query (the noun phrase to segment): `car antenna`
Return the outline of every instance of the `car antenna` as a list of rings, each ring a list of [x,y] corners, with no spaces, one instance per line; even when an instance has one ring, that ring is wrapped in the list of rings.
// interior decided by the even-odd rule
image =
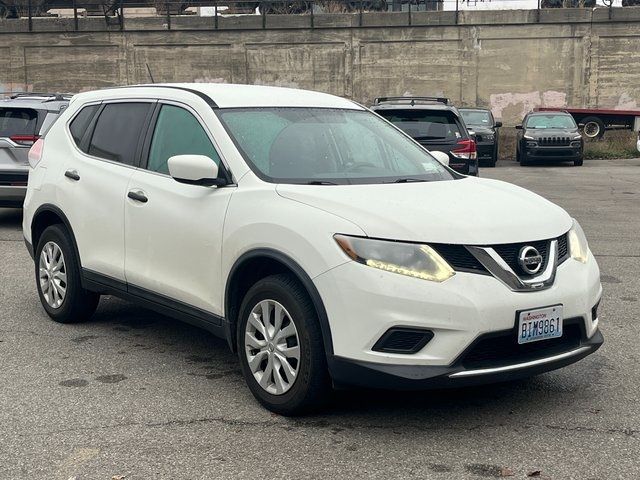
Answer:
[[[152,84],[155,84],[154,78],[153,77],[149,66],[148,63],[145,63],[148,73],[149,76]]]

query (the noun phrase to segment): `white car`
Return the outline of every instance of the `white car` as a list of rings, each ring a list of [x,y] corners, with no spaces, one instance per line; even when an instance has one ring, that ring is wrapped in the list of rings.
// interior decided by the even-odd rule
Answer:
[[[95,310],[101,294],[117,295],[204,328],[226,339],[239,358],[248,387],[265,407],[283,414],[297,414],[319,406],[333,387],[360,386],[405,389],[465,385],[525,377],[568,365],[595,351],[604,341],[598,329],[597,307],[602,293],[598,267],[580,227],[564,210],[533,193],[505,182],[463,176],[448,168],[396,127],[354,102],[326,94],[292,89],[237,85],[173,84],[116,88],[77,95],[49,132],[30,149],[30,170],[23,225],[25,241],[34,258],[37,290],[45,310],[53,320],[65,323],[88,320]]]

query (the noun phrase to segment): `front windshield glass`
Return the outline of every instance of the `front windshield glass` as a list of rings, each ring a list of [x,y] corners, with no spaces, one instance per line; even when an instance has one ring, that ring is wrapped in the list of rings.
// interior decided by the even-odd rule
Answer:
[[[490,113],[485,111],[471,110],[462,110],[461,108],[460,112],[464,120],[467,125],[471,125],[492,126],[493,124]]]
[[[526,128],[539,129],[551,129],[555,128],[566,129],[577,128],[574,119],[569,115],[549,114],[551,115],[536,115],[530,116],[526,123]]]
[[[366,111],[320,108],[283,108],[282,107],[221,109],[216,111],[223,124],[253,171],[261,178],[267,181],[282,183],[341,184],[450,180],[458,177],[432,157],[427,151],[376,115]]]

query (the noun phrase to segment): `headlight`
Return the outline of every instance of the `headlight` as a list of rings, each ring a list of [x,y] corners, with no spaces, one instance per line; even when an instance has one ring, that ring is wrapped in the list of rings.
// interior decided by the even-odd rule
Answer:
[[[338,244],[349,257],[358,262],[371,267],[390,272],[431,281],[442,282],[452,277],[455,273],[445,260],[433,249],[428,245],[369,239],[369,238],[354,237],[336,234],[334,238]]]
[[[569,246],[569,250],[572,258],[581,262],[582,263],[586,263],[589,250],[587,239],[579,223],[574,218],[572,227],[568,234]]]
[[[534,137],[527,135],[523,135],[523,138],[527,140],[534,140]]]
[[[581,134],[580,136],[579,134],[575,136],[571,139],[574,140],[581,140],[582,136],[581,138]]]

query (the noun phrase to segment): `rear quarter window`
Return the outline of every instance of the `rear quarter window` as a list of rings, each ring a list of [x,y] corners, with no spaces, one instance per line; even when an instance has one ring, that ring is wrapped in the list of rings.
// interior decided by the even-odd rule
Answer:
[[[0,107],[0,137],[9,137],[17,135],[35,135],[38,118],[37,110],[25,108],[10,108]]]
[[[69,125],[69,129],[73,139],[77,146],[80,147],[82,139],[87,129],[99,107],[99,105],[92,105],[83,108],[79,111]]]

